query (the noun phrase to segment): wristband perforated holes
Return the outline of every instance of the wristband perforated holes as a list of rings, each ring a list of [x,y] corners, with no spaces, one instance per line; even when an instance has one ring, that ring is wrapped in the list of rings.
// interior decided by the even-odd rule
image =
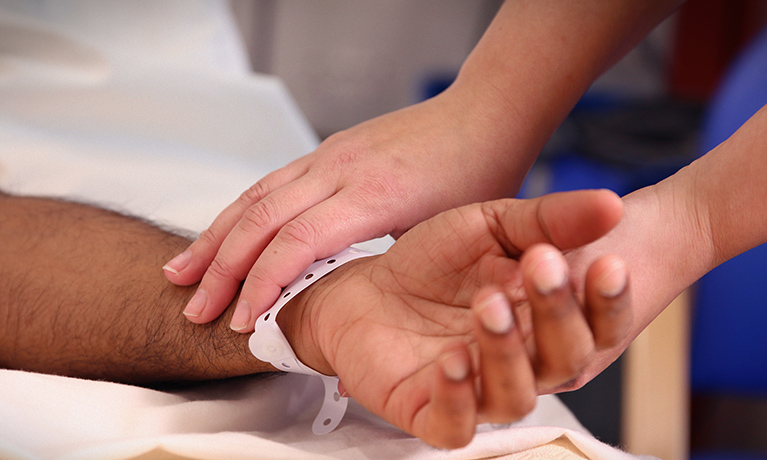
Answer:
[[[281,308],[286,305],[292,296],[301,292],[307,287],[337,267],[355,259],[372,255],[355,248],[349,248],[328,259],[315,262],[293,282],[287,286],[278,301],[256,321],[255,330],[249,341],[249,347],[251,351],[258,359],[270,363],[276,368],[284,371],[319,376],[323,383],[325,396],[319,413],[312,424],[312,431],[317,434],[324,434],[333,430],[342,419],[349,400],[338,393],[338,377],[321,374],[300,362],[276,322],[276,318]]]

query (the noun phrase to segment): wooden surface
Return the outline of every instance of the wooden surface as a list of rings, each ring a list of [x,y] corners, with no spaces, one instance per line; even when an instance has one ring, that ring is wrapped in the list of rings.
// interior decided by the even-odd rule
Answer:
[[[688,458],[689,430],[689,350],[690,294],[686,290],[633,342],[626,353],[624,367],[622,434],[624,448],[632,454],[650,455],[666,460],[684,460]]]

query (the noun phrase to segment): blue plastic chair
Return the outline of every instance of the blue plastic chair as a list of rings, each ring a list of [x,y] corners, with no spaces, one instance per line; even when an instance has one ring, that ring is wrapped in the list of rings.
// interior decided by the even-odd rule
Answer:
[[[767,277],[767,245],[761,245],[721,265],[702,278],[698,283],[692,329],[691,385],[693,391],[767,395],[767,299],[764,288]],[[707,152],[732,135],[745,121],[767,103],[767,28],[757,38],[735,62],[711,103],[703,129],[702,150]]]
[[[762,245],[732,259],[713,270],[697,283],[692,322],[691,365],[691,390],[693,394],[720,397],[767,397],[767,299],[764,288],[767,277],[767,245]],[[703,130],[702,151],[707,152],[729,137],[749,118],[767,103],[767,29],[765,29],[735,61],[710,104]],[[744,452],[693,452],[691,458],[701,460],[767,459],[767,456]],[[714,426],[721,426],[722,420],[713,420]],[[761,430],[767,437],[767,425]]]

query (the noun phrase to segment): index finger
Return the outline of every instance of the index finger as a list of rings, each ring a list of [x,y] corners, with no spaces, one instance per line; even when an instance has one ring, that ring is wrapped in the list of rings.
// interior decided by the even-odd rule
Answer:
[[[284,225],[305,211],[321,202],[333,193],[322,181],[307,175],[300,179],[283,186],[246,210],[242,217],[226,238],[203,276],[198,289],[206,294],[204,305],[198,305],[194,314],[187,313],[189,319],[196,323],[205,323],[217,318],[234,297],[240,284],[246,277],[259,258],[264,256],[263,252]],[[310,247],[285,253],[283,259],[299,259],[287,270],[284,264],[277,264],[274,268],[278,278],[266,286],[262,284],[265,298],[274,300],[282,288],[316,259],[307,260],[313,256]]]
[[[162,267],[168,280],[175,284],[185,286],[199,282],[218,252],[221,246],[249,208],[259,202],[284,185],[298,179],[306,174],[308,168],[299,160],[283,168],[268,174],[245,191],[233,202],[225,208],[189,247]]]

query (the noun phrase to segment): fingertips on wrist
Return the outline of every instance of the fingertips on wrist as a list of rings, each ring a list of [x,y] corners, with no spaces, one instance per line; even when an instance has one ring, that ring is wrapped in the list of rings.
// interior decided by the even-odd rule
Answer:
[[[197,291],[189,301],[184,309],[183,313],[186,317],[194,322],[197,322],[195,320],[201,316],[204,310],[207,303],[208,297],[207,292],[202,289],[198,289]]]
[[[191,261],[192,257],[192,253],[190,249],[188,249],[183,252],[179,254],[166,263],[162,268],[165,272],[171,275],[177,275],[187,267]]]
[[[242,333],[249,332],[251,329],[251,318],[252,308],[248,301],[244,299],[240,299],[237,303],[235,310],[230,322],[230,328],[235,331]]]

